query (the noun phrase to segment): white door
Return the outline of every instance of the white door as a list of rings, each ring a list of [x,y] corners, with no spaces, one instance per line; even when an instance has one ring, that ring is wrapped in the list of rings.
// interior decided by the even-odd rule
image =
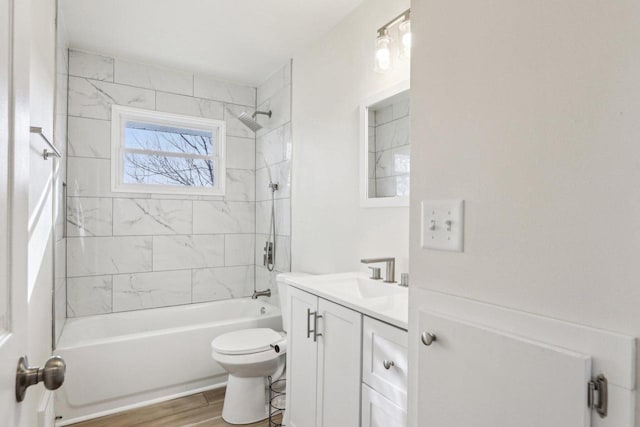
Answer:
[[[19,357],[26,353],[27,346],[27,248],[29,123],[28,84],[29,68],[28,55],[29,49],[28,26],[28,2],[8,0],[0,0],[0,417],[4,426],[30,426],[33,419],[35,408],[16,402],[15,393],[16,369]]]
[[[588,356],[498,331],[476,324],[421,310],[418,315],[419,331],[433,334],[437,339],[432,342],[425,336],[425,341],[428,345],[419,344],[417,380],[420,386],[417,395],[418,426],[441,427],[463,426],[486,427],[586,427],[590,425],[590,414],[587,404],[587,389],[591,374],[591,360]]]
[[[318,306],[318,310],[321,317],[319,322],[318,331],[322,334],[318,339],[318,392],[317,405],[318,427],[332,427],[336,426],[353,427],[358,427],[360,423],[361,358],[361,352],[362,314],[320,298]]]
[[[316,423],[317,351],[317,342],[313,340],[314,316],[317,311],[318,298],[306,292],[290,287],[289,292],[289,325],[288,337],[289,343],[287,351],[287,419],[284,424],[294,427],[315,427]]]

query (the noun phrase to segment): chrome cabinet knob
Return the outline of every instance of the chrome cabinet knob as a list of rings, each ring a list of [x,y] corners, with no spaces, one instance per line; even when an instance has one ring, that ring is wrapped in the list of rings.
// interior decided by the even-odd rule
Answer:
[[[431,333],[427,332],[423,332],[421,335],[421,339],[422,343],[426,346],[430,346],[437,339],[435,335]]]
[[[19,360],[16,376],[16,383],[15,387],[16,399],[19,402],[23,401],[28,387],[43,381],[45,387],[49,390],[56,390],[63,384],[66,370],[66,364],[60,356],[53,356],[49,358],[45,364],[44,368],[30,367],[26,356],[22,356]]]
[[[388,370],[392,367],[395,366],[394,362],[392,361],[387,360],[383,360],[383,365],[386,370]]]

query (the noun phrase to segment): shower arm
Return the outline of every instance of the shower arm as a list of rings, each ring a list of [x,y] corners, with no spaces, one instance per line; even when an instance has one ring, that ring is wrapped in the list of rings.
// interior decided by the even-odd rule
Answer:
[[[272,111],[270,110],[266,112],[262,111],[255,111],[251,116],[254,120],[258,114],[263,115],[267,115],[270,119],[272,115]]]

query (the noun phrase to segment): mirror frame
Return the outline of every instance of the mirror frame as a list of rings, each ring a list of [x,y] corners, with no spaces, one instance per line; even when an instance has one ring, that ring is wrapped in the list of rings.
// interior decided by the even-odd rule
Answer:
[[[368,157],[368,138],[369,134],[368,127],[368,111],[371,106],[400,93],[410,89],[410,82],[405,80],[390,87],[372,96],[365,99],[360,105],[360,206],[368,208],[379,207],[408,207],[410,198],[406,196],[383,197],[377,198],[369,198],[368,193],[368,168],[369,164]]]

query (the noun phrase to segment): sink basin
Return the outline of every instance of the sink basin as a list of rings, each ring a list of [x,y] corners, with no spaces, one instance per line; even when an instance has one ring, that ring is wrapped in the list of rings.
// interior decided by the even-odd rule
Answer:
[[[397,286],[397,284],[385,283],[381,281],[361,278],[355,278],[325,282],[322,286],[327,291],[338,294],[342,294],[348,296],[361,299],[367,299],[406,294],[406,290]]]
[[[342,273],[338,274],[311,276],[303,276],[290,279],[290,284],[305,291],[337,303],[360,312],[369,316],[406,329],[408,324],[408,289],[392,283],[385,283],[380,280],[372,280],[362,273]]]

